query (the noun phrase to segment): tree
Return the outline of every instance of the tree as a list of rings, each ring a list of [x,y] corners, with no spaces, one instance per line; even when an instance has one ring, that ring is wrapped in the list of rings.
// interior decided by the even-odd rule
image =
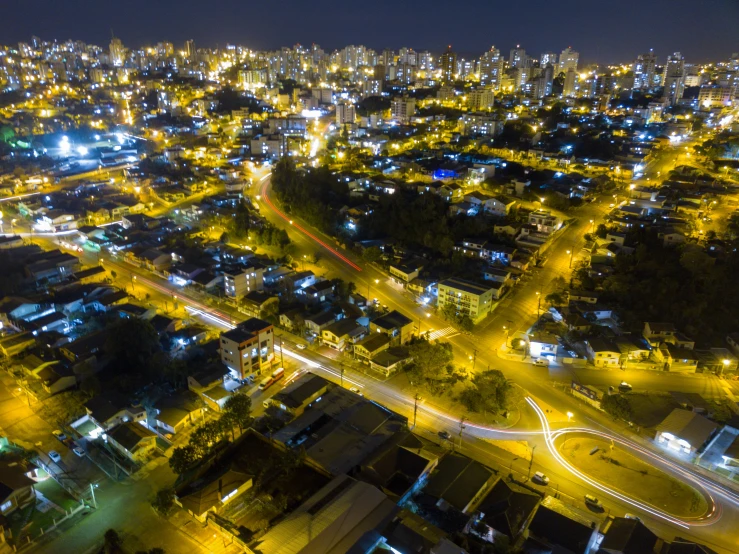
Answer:
[[[274,324],[278,322],[279,316],[279,301],[275,300],[276,301],[268,302],[260,312],[260,318]]]
[[[217,421],[209,421],[200,426],[191,434],[188,446],[192,446],[200,458],[204,457],[210,451],[212,447],[220,441],[224,432],[223,426]]]
[[[549,303],[552,306],[560,306],[564,304],[564,299],[561,293],[557,292],[554,292],[549,294],[545,297],[545,301]]]
[[[500,410],[510,410],[516,408],[523,399],[523,390],[506,378],[500,370],[488,370],[474,376],[469,387],[460,395],[460,400],[469,411],[476,412],[485,411],[496,412]]]
[[[182,473],[194,465],[200,458],[195,448],[188,444],[186,446],[175,448],[169,461],[170,467],[174,473],[180,474]]]
[[[155,499],[152,503],[152,505],[158,513],[164,516],[168,516],[174,505],[174,496],[175,498],[174,490],[170,488],[165,488],[157,492]]]
[[[369,263],[373,263],[378,261],[382,256],[382,250],[377,246],[372,246],[366,249],[365,249],[362,255],[363,260]]]
[[[627,398],[619,394],[610,394],[603,397],[601,401],[601,408],[608,414],[617,419],[622,419],[627,421],[631,421],[633,416],[633,412]]]
[[[418,378],[429,381],[437,381],[448,377],[450,373],[449,369],[453,360],[453,349],[450,343],[443,342],[431,343],[426,340],[419,340],[410,346],[409,351],[412,361],[409,365],[409,371]]]
[[[220,237],[219,240],[222,244],[226,244],[229,242],[229,238],[230,238],[227,232],[223,232]]]
[[[108,529],[104,534],[104,545],[103,547],[106,553],[107,554],[111,554],[119,552],[121,549],[122,540],[118,532],[113,529]]]
[[[228,415],[232,423],[238,426],[240,433],[251,424],[251,398],[243,393],[237,393],[227,400],[224,406],[224,415]]]
[[[112,358],[119,369],[126,372],[139,373],[146,373],[151,369],[152,359],[155,353],[160,350],[159,339],[155,329],[148,321],[136,318],[124,318],[108,326],[109,333],[104,347],[106,354]]]

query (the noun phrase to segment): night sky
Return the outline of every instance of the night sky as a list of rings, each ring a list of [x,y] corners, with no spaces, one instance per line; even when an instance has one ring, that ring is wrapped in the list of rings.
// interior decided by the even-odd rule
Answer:
[[[375,49],[408,47],[440,51],[448,44],[461,53],[473,56],[493,45],[506,52],[518,42],[534,56],[549,50],[557,52],[569,45],[580,52],[581,60],[604,62],[630,61],[635,54],[653,48],[661,59],[673,51],[681,51],[688,62],[728,59],[729,54],[739,51],[739,0],[540,0],[428,0],[424,2],[396,0],[334,1],[318,0],[3,0],[0,23],[0,43],[11,44],[29,40],[33,34],[45,39],[76,39],[107,46],[111,27],[129,48],[168,39],[179,49],[187,38],[193,38],[198,46],[211,47],[235,42],[258,50],[316,42],[327,50],[350,44],[364,44]]]

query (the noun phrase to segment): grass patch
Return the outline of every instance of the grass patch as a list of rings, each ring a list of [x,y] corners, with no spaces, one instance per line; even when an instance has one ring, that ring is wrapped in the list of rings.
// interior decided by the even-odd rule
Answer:
[[[34,488],[49,500],[58,506],[63,510],[67,511],[74,508],[80,504],[72,497],[53,479],[50,478],[36,484]]]
[[[655,467],[648,464],[617,445],[612,450],[610,442],[598,439],[577,437],[568,439],[558,444],[560,451],[570,463],[596,480],[626,494],[675,516],[700,516],[708,510],[707,501],[699,491]],[[599,449],[596,453],[590,454],[595,448]]]
[[[628,393],[625,396],[633,412],[632,422],[636,425],[643,427],[653,428],[663,420],[671,413],[673,409],[680,407],[678,403],[668,394],[660,393]]]

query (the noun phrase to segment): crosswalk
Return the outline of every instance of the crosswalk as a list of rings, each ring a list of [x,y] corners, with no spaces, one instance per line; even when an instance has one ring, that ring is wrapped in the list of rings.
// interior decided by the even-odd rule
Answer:
[[[449,338],[461,334],[453,327],[449,326],[444,328],[432,331],[428,336],[428,340],[437,340],[443,338]]]

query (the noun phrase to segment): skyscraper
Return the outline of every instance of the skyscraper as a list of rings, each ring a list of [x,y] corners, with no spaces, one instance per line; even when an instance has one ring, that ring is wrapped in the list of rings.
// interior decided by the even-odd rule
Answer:
[[[440,58],[441,76],[442,82],[449,82],[454,81],[457,67],[457,54],[451,50],[451,45],[449,45],[447,51],[442,54]]]
[[[188,60],[193,60],[195,55],[195,45],[194,40],[187,40],[185,43],[185,54]]]
[[[525,49],[520,48],[520,45],[517,45],[516,48],[510,50],[509,61],[510,66],[515,68],[527,66],[527,57]]]
[[[540,66],[543,68],[547,66],[547,65],[556,66],[558,58],[557,54],[553,52],[545,52],[541,54],[540,61]]]
[[[565,74],[563,89],[563,96],[567,97],[571,97],[575,96],[576,86],[576,82],[577,74],[574,69],[569,69]]]
[[[670,104],[676,104],[682,98],[685,85],[685,63],[684,58],[680,52],[676,52],[670,56],[668,56],[663,75],[663,85],[664,87],[663,98],[668,100]]]
[[[480,83],[484,86],[492,86],[494,90],[499,90],[504,67],[504,60],[501,55],[499,50],[493,46],[491,49],[483,54],[480,59]]]
[[[655,78],[656,56],[652,50],[647,53],[638,55],[637,58],[632,65],[632,69],[634,77],[633,90],[640,90],[649,91],[653,89],[655,82]]]
[[[572,50],[571,47],[567,47],[566,49],[562,50],[559,60],[559,66],[560,72],[566,73],[571,69],[576,72],[579,58],[579,53]]]
[[[119,67],[123,65],[124,61],[125,54],[125,50],[121,40],[115,37],[113,37],[110,43],[110,57],[112,65]]]

